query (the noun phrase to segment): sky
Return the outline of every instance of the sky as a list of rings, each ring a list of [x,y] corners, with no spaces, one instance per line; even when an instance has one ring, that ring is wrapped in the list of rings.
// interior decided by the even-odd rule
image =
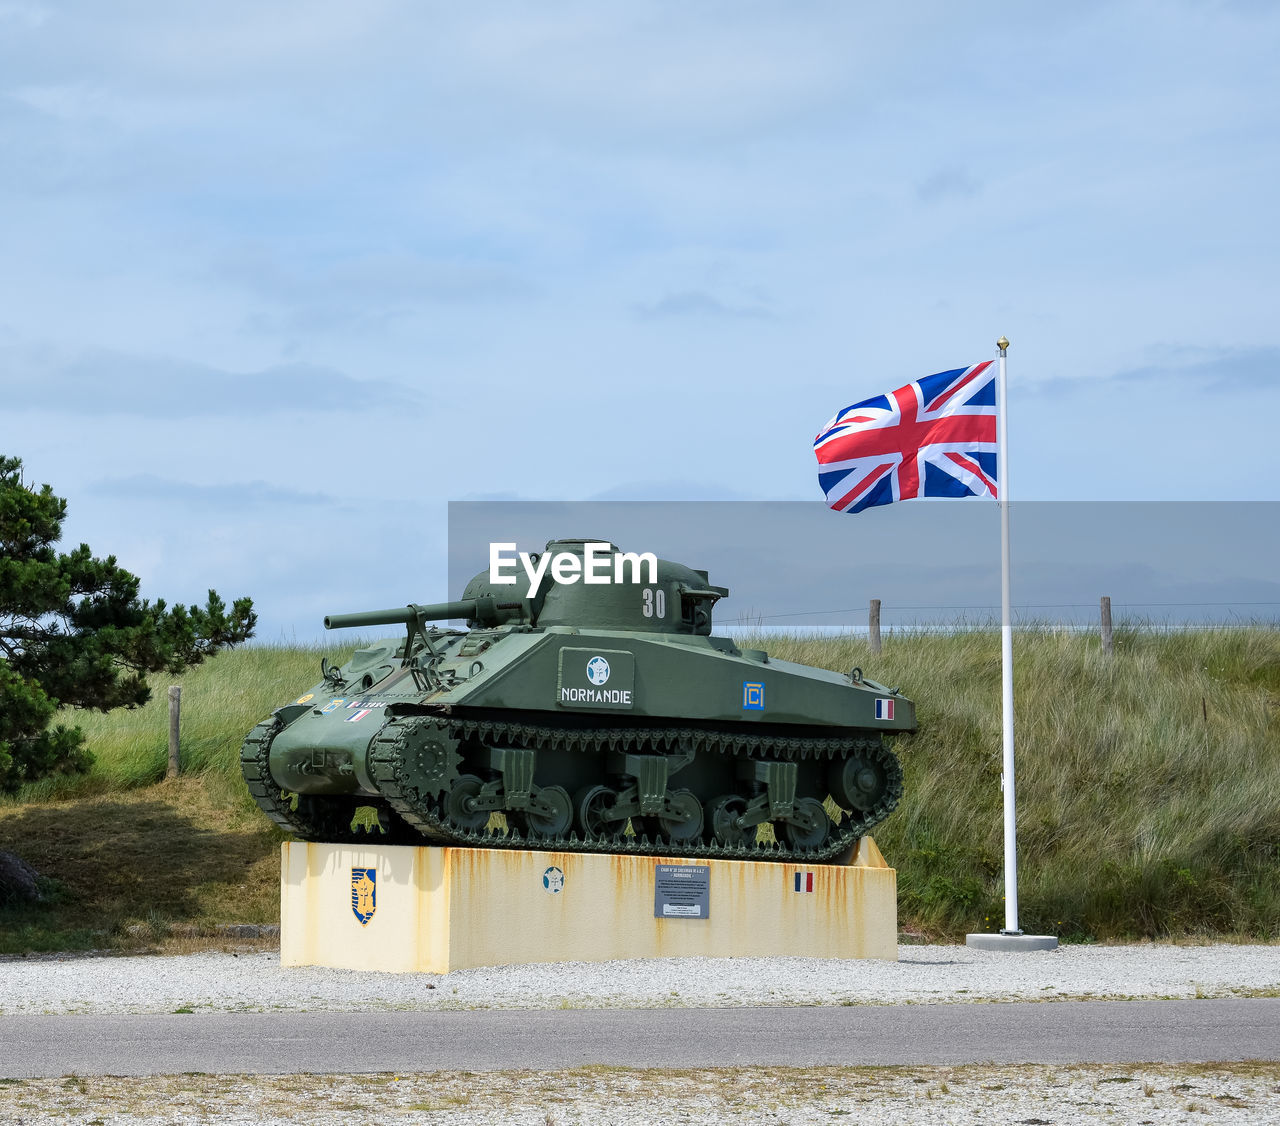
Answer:
[[[140,574],[145,596],[191,602],[210,588],[255,598],[263,641],[314,637],[325,612],[448,598],[447,502],[637,500],[820,501],[811,438],[839,408],[932,372],[993,358],[997,336],[1009,337],[1009,492],[1015,501],[1279,501],[1274,417],[1280,405],[1275,185],[1280,179],[1280,7],[1246,0],[1081,3],[644,2],[469,5],[389,1],[256,4],[0,0],[0,449],[69,501],[66,535]]]

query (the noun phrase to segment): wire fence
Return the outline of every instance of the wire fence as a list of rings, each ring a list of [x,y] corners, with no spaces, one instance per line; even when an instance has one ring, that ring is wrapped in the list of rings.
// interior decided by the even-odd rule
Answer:
[[[1112,628],[1171,632],[1220,630],[1226,628],[1280,629],[1280,601],[1153,601],[1114,603],[1104,596],[1097,602],[1018,603],[1011,606],[1011,626],[1016,630],[1064,630],[1080,632]],[[893,605],[872,599],[868,606],[842,607],[745,614],[735,618],[717,619],[717,625],[735,632],[835,633],[916,632],[958,632],[1001,627],[1001,606],[997,603],[916,603]]]

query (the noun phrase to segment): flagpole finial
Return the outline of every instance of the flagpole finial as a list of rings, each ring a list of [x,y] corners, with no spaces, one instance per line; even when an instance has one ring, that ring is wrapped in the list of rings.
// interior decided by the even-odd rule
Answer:
[[[1010,343],[1007,338],[1002,335],[1000,339],[996,342],[999,349],[1002,354],[1006,352]]]

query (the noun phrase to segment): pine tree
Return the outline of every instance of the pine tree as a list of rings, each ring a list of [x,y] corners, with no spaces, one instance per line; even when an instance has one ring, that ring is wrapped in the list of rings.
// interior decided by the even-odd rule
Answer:
[[[256,618],[250,598],[237,598],[230,610],[212,589],[204,608],[138,600],[139,579],[119,566],[114,556],[98,560],[84,544],[66,554],[57,552],[67,505],[46,483],[37,490],[23,482],[21,459],[0,456],[0,789],[9,790],[55,771],[86,771],[93,759],[78,728],[53,722],[60,706],[108,710],[142,705],[151,697],[146,675],[163,670],[174,674],[252,636]]]

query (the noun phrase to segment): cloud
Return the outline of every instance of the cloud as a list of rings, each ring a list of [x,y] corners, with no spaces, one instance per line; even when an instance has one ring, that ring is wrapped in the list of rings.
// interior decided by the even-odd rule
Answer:
[[[302,363],[275,365],[252,372],[238,373],[172,357],[137,355],[106,351],[91,352],[62,363],[36,359],[13,350],[0,358],[0,390],[8,410],[56,410],[63,413],[86,415],[112,414],[151,418],[241,417],[253,413],[347,410],[370,407],[406,408],[418,405],[420,398],[410,389],[388,381],[355,379],[330,368]]]
[[[502,505],[504,511],[516,511],[527,505],[532,512],[546,506],[569,506],[606,505],[612,502],[682,502],[741,501],[748,499],[747,495],[706,480],[687,478],[654,479],[624,481],[582,499],[569,499],[562,497],[536,497],[516,491],[476,491],[459,494],[450,499],[450,504],[460,506],[458,511],[467,511],[469,505]],[[598,509],[581,507],[581,511],[594,512]]]
[[[190,110],[155,99],[129,97],[106,86],[80,81],[63,83],[23,86],[9,92],[13,100],[60,124],[74,124],[128,131],[157,128],[172,125],[191,124]],[[48,129],[50,122],[41,122]]]
[[[386,132],[429,115],[478,139],[513,127],[520,136],[579,128],[607,143],[623,132],[641,130],[658,137],[780,127],[850,83],[872,90],[887,65],[888,43],[908,36],[918,41],[917,19],[857,12],[828,0],[793,11],[784,6],[748,4],[602,6],[579,0],[547,8],[501,2],[479,11],[465,5],[416,5],[397,0],[371,0],[356,7],[327,0],[307,3],[304,17],[290,4],[275,6],[229,0],[214,11],[141,0],[122,15],[93,4],[65,2],[57,7],[57,35],[34,39],[47,9],[0,0],[15,24],[31,28],[6,60],[12,81],[34,85],[48,70],[156,91],[158,101],[183,105],[214,94],[251,127],[270,121],[270,104],[294,97],[308,112],[304,129],[348,127],[353,114],[369,113],[363,128]]]
[[[331,506],[337,503],[331,495],[320,493],[309,493],[275,486],[260,480],[246,482],[205,485],[163,478],[150,474],[139,474],[127,477],[104,479],[90,486],[87,491],[91,496],[129,502],[153,502],[178,504],[188,511],[227,510],[242,511],[248,509],[285,507],[289,508]]]
[[[1099,382],[1136,388],[1151,385],[1167,385],[1172,381],[1192,385],[1193,389],[1204,392],[1248,393],[1280,389],[1280,347],[1268,346],[1239,349],[1176,345],[1155,349],[1157,358],[1148,364],[1121,370],[1095,380],[1057,378],[1034,385],[1035,392],[1051,395],[1060,395]]]
[[[669,318],[736,319],[773,319],[774,313],[760,305],[747,305],[726,303],[704,291],[684,291],[668,295],[653,303],[636,307],[637,315],[646,320]]]
[[[530,498],[513,491],[490,491],[488,492],[467,492],[450,499],[449,504],[490,503],[521,503],[532,502]]]
[[[22,24],[31,29],[39,28],[49,19],[52,13],[49,8],[36,3],[16,2],[16,0],[0,0],[0,22],[10,22]]]
[[[260,311],[251,316],[249,327],[265,332],[382,331],[391,322],[414,316],[426,306],[467,305],[524,300],[536,295],[536,287],[526,278],[504,264],[456,257],[431,257],[403,251],[372,251],[322,264],[255,252],[228,259],[213,267],[215,279],[234,283],[276,307],[274,311]]]
[[[651,502],[660,500],[705,502],[714,501],[740,501],[748,499],[746,494],[719,486],[711,482],[685,479],[665,479],[667,480],[626,481],[597,493],[587,498],[587,503],[596,502],[629,501]]]
[[[917,186],[917,197],[923,202],[932,203],[951,198],[968,198],[977,194],[982,188],[981,182],[972,177],[965,169],[953,166],[947,166],[936,171]]]
[[[1165,356],[1157,362],[1117,373],[1112,379],[1132,383],[1143,383],[1164,381],[1171,377],[1190,381],[1206,391],[1245,392],[1280,388],[1280,347],[1268,346],[1244,349],[1206,348],[1191,346],[1176,346],[1165,351]]]

